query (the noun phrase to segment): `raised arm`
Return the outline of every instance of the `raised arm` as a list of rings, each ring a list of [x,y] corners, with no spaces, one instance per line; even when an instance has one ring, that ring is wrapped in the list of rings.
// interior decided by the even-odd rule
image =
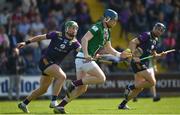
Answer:
[[[42,40],[46,39],[46,34],[41,35],[35,36],[27,40],[28,41],[21,42],[17,44],[17,48],[23,48],[24,46],[29,44],[33,42],[38,42]]]

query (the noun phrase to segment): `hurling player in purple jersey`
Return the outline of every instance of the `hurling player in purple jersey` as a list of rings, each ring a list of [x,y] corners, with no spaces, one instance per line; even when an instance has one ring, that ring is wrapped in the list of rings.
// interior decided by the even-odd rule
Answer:
[[[81,46],[79,42],[77,41],[76,37],[78,29],[78,24],[74,21],[67,21],[65,24],[65,33],[63,36],[61,32],[54,31],[47,34],[40,35],[33,37],[28,40],[24,42],[18,43],[17,46],[18,48],[22,48],[27,45],[33,42],[38,42],[42,40],[49,39],[51,39],[51,41],[47,49],[43,55],[42,56],[39,62],[39,67],[42,72],[42,75],[40,80],[40,84],[39,88],[35,90],[22,102],[18,104],[19,109],[26,113],[29,113],[27,106],[30,102],[31,100],[35,99],[45,93],[52,82],[55,78],[55,83],[54,83],[52,99],[50,105],[51,108],[57,106],[57,97],[61,90],[63,84],[66,78],[66,74],[63,71],[59,65],[64,58],[70,51],[75,50],[78,52],[81,48]]]
[[[157,49],[157,43],[159,39],[159,38],[164,32],[166,27],[161,23],[156,23],[151,32],[143,32],[145,33],[141,34],[136,38],[135,38],[130,42],[129,47],[131,49],[133,56],[133,60],[132,58],[131,65],[132,69],[135,74],[134,77],[135,79],[133,84],[127,86],[125,90],[125,99],[119,104],[118,109],[128,109],[130,108],[126,105],[128,101],[135,97],[145,88],[150,88],[156,85],[156,81],[155,76],[153,70],[153,68],[150,63],[150,59],[145,59],[147,60],[140,61],[140,58],[143,58],[152,55],[155,57],[165,56],[167,54],[164,52],[158,54],[156,51]],[[135,53],[137,49],[141,50],[141,55],[137,56],[137,53]]]

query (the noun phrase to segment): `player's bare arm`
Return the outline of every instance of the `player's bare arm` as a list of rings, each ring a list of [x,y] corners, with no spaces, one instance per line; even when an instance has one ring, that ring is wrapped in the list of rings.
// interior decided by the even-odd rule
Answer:
[[[116,50],[111,46],[111,42],[109,41],[107,41],[106,45],[105,43],[105,48],[106,52],[115,56],[123,58],[127,58],[132,56],[130,52],[125,51],[121,52],[119,52]]]
[[[84,55],[84,56],[87,60],[91,60],[92,57],[88,54],[88,41],[92,39],[93,37],[92,33],[89,31],[83,36],[83,38],[81,40],[82,48]]]
[[[137,39],[139,38],[135,38],[131,40],[129,44],[129,47],[132,53],[133,58],[135,62],[140,62],[140,59],[139,58],[136,54],[136,49],[137,47],[140,43],[141,42]]]
[[[42,40],[46,39],[46,34],[42,34],[44,35],[39,35],[31,38],[28,40],[24,42],[19,43],[17,44],[17,48],[23,48],[24,46],[29,44],[33,42],[38,42]]]
[[[135,38],[131,40],[129,44],[129,47],[133,55],[134,55],[135,51],[137,47],[140,43],[141,42],[137,39],[139,38]]]

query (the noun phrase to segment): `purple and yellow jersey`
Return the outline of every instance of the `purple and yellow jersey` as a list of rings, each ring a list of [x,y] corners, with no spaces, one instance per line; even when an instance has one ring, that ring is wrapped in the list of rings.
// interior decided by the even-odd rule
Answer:
[[[64,59],[67,54],[73,50],[76,50],[81,47],[80,43],[75,39],[71,40],[67,38],[64,35],[63,37],[61,32],[54,31],[56,32],[51,32],[47,34],[46,33],[46,38],[49,39],[51,39],[51,41],[48,47],[43,55],[43,57],[47,58],[49,60],[53,61],[53,62],[58,64]]]
[[[153,37],[151,32],[145,32],[143,33],[138,36],[138,41],[139,39],[140,43],[138,46],[139,47],[143,50],[143,53],[140,58],[143,58],[149,56],[153,54],[154,53],[152,52],[157,50],[158,42],[158,38]],[[141,62],[146,64],[146,66],[150,66],[149,65],[150,60],[146,59],[148,60],[144,60]]]

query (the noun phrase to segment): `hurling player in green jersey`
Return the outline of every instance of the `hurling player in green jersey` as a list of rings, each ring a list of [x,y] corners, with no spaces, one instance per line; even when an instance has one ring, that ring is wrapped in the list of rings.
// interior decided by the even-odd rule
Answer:
[[[106,79],[106,77],[104,73],[101,69],[96,63],[95,61],[92,61],[92,57],[93,59],[100,48],[104,48],[106,52],[115,56],[122,58],[127,58],[132,56],[130,52],[125,51],[121,52],[116,51],[111,45],[111,42],[110,37],[111,39],[110,29],[116,25],[118,18],[118,14],[114,11],[110,9],[106,9],[102,20],[93,25],[83,37],[81,41],[82,49],[77,55],[77,57],[84,57],[84,59],[76,58],[75,63],[76,64],[76,68],[77,80],[74,81],[70,83],[70,84],[67,88],[67,95],[62,101],[55,109],[56,112],[62,113],[62,108],[69,102],[73,99],[76,98],[82,94],[87,91],[88,84],[97,84],[104,83]]]

